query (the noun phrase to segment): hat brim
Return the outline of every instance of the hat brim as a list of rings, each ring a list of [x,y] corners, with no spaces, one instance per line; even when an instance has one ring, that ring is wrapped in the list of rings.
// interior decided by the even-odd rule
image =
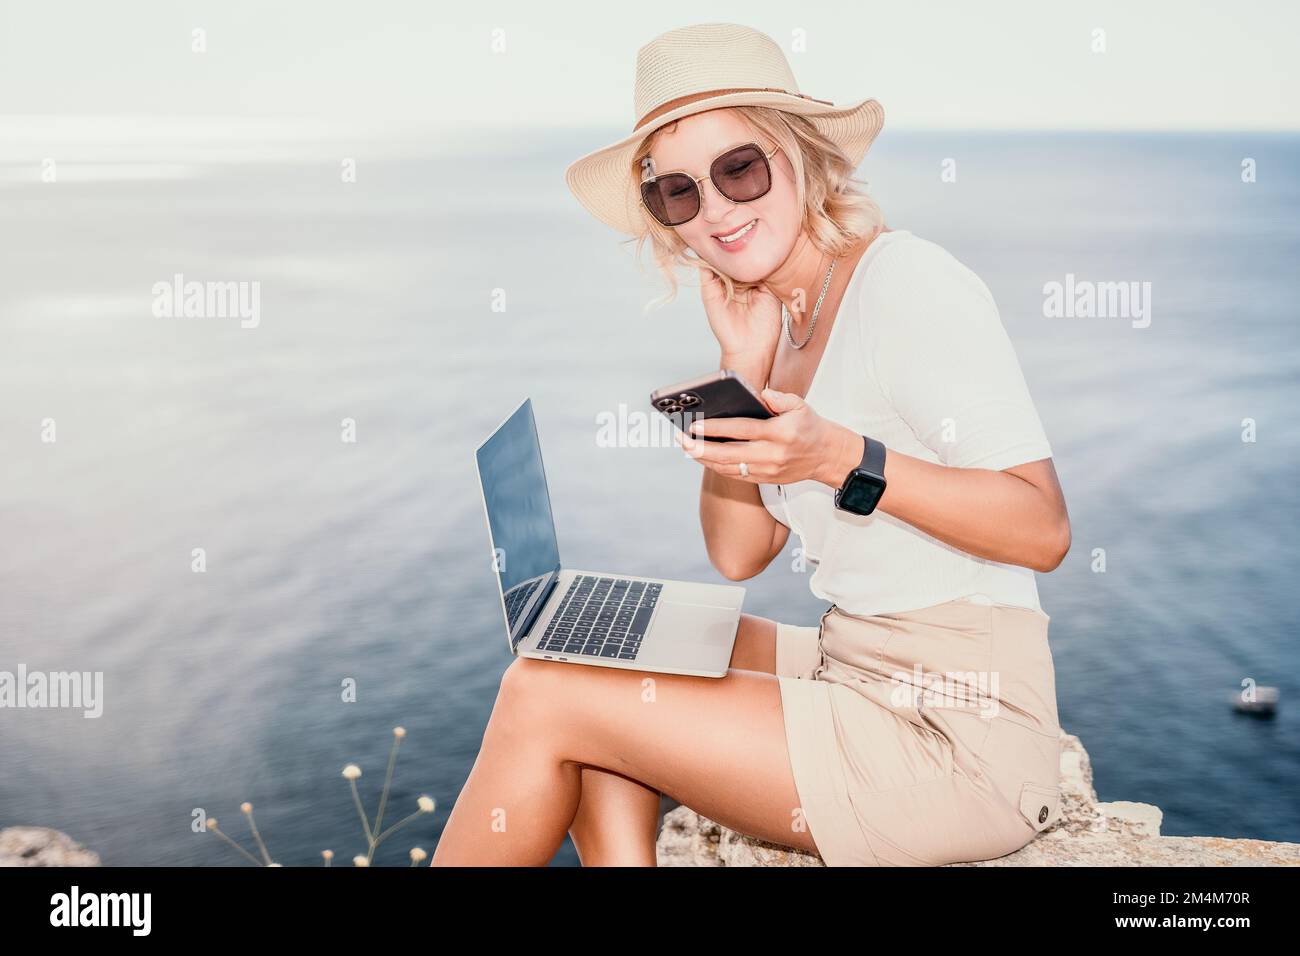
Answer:
[[[641,231],[640,198],[630,167],[631,158],[642,141],[655,130],[685,116],[722,107],[745,105],[767,106],[808,117],[823,135],[840,146],[854,166],[858,164],[883,126],[883,107],[875,99],[869,98],[848,106],[838,107],[785,93],[773,92],[738,92],[696,101],[664,114],[648,126],[576,160],[566,169],[565,180],[572,193],[592,215],[622,233],[634,235]]]

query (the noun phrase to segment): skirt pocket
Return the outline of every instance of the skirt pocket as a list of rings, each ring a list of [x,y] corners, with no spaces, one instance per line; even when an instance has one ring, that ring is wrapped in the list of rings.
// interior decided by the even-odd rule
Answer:
[[[1018,808],[1023,818],[1036,832],[1040,832],[1054,825],[1061,817],[1062,792],[1059,785],[1053,786],[1027,781],[1022,785]]]

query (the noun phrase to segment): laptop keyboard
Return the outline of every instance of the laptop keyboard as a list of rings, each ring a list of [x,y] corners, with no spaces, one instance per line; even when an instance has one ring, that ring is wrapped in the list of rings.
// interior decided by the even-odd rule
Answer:
[[[528,601],[541,584],[541,578],[535,578],[529,582],[513,589],[506,595],[505,603],[507,618],[513,628],[518,616],[527,604]]]
[[[590,656],[631,660],[636,659],[662,588],[660,583],[579,574],[573,581],[561,601],[538,645],[538,650],[581,656]]]

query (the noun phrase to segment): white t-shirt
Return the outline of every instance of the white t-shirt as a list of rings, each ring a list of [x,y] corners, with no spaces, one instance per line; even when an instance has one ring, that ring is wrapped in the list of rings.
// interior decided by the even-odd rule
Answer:
[[[888,450],[948,466],[997,470],[1051,457],[1052,452],[992,295],[983,281],[942,247],[903,229],[878,235],[854,268],[806,399],[818,414],[884,443]],[[947,544],[881,510],[862,517],[834,508],[834,488],[810,479],[786,485],[760,484],[760,494],[770,513],[800,537],[812,593],[856,615],[911,611],[966,596],[980,602],[1040,608],[1033,570],[978,558]]]

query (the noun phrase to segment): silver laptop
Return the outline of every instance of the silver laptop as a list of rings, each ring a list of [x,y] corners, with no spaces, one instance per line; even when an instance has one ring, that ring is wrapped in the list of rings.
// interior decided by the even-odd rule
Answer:
[[[475,451],[477,466],[510,649],[517,656],[647,671],[713,677],[725,676],[729,665],[745,590],[739,586],[694,583],[566,568],[561,562],[531,400],[526,398],[509,418]]]

